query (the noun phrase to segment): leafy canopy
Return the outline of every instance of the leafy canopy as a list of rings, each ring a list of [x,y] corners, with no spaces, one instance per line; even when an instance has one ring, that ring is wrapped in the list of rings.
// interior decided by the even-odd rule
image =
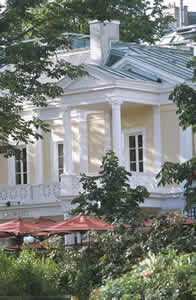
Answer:
[[[84,192],[80,192],[79,196],[72,200],[72,204],[77,204],[76,208],[72,210],[73,214],[83,213],[88,214],[92,214],[100,217],[104,216],[106,221],[111,222],[124,223],[132,223],[138,215],[140,210],[139,205],[144,202],[144,198],[148,198],[149,194],[146,188],[142,186],[137,186],[135,189],[130,187],[129,180],[131,173],[125,170],[126,169],[118,164],[118,159],[112,151],[108,151],[103,159],[98,176],[88,176],[82,173],[81,181]]]
[[[50,0],[7,0],[4,9],[0,9],[0,99],[0,152],[9,155],[13,154],[19,142],[25,143],[41,138],[41,134],[36,130],[40,128],[47,131],[47,126],[41,121],[37,112],[36,107],[43,107],[47,105],[47,100],[57,98],[63,93],[63,89],[55,83],[61,78],[67,76],[73,79],[86,74],[82,66],[74,66],[59,58],[57,50],[66,51],[71,48],[71,41],[65,33],[70,32],[88,32],[88,19],[95,19],[102,20],[121,19],[121,39],[137,42],[138,41],[146,41],[151,43],[161,36],[169,20],[168,17],[164,18],[162,12],[163,4],[163,0],[155,0],[153,7],[151,8],[149,3],[143,0],[58,0],[48,1]],[[34,107],[32,120],[24,117],[24,105],[26,110],[30,110]],[[8,143],[11,139],[12,143]]]

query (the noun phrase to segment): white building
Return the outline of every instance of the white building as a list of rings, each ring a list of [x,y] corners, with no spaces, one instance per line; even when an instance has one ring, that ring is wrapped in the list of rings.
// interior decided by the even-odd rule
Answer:
[[[90,23],[90,48],[78,48],[66,53],[58,53],[61,57],[74,64],[84,63],[89,75],[74,81],[66,78],[62,79],[58,84],[64,88],[64,93],[61,98],[49,101],[47,107],[41,108],[26,106],[24,116],[27,120],[34,114],[38,114],[40,118],[50,124],[51,129],[50,133],[43,133],[44,139],[34,144],[22,145],[23,151],[23,159],[18,159],[14,157],[7,159],[0,157],[0,220],[18,217],[29,218],[43,216],[49,216],[60,220],[69,210],[71,201],[81,188],[79,182],[80,173],[94,174],[98,172],[104,152],[112,148],[118,157],[121,164],[131,171],[133,175],[130,179],[130,184],[133,188],[139,184],[146,186],[151,195],[143,205],[143,209],[147,212],[158,214],[168,210],[177,210],[182,212],[184,205],[181,187],[157,187],[155,176],[165,161],[184,162],[196,154],[196,139],[190,128],[183,132],[179,127],[175,105],[168,100],[169,95],[176,85],[184,82],[191,83],[192,71],[186,68],[186,64],[192,57],[192,52],[152,46],[140,46],[119,41],[119,22],[115,21],[102,23],[95,21]]]

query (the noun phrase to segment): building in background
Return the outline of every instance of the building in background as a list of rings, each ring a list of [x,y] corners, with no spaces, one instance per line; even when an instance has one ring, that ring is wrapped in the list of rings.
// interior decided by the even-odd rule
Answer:
[[[175,20],[171,25],[169,28],[174,30],[184,26],[187,26],[196,24],[196,12],[192,11],[191,12],[188,10],[188,6],[184,6],[183,3],[183,1],[181,0],[181,3],[179,3],[183,6],[176,6],[176,2],[172,2],[168,4],[168,9],[165,10],[165,14],[168,15],[172,16]]]

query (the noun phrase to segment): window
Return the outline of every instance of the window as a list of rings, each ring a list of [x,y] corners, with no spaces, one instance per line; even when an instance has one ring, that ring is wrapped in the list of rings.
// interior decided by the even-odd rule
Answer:
[[[60,182],[61,174],[63,174],[64,168],[64,145],[59,143],[58,146],[58,177]]]
[[[133,135],[129,135],[128,138],[129,156],[129,167],[130,171],[141,172],[145,171],[144,170],[144,166],[143,149],[143,135],[141,134],[135,134]]]
[[[17,155],[16,153],[15,160],[15,164],[16,180],[16,184],[27,184],[27,155],[26,148],[21,148],[21,150]]]

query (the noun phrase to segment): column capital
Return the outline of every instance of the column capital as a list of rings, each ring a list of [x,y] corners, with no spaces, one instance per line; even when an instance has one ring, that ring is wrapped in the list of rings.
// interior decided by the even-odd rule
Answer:
[[[112,105],[112,108],[116,109],[114,108],[118,109],[121,105],[121,103],[122,105],[124,101],[116,99],[112,99],[107,102]]]
[[[88,113],[87,111],[81,110],[80,111],[80,115],[79,113],[80,117],[80,122],[86,122],[87,117]]]

